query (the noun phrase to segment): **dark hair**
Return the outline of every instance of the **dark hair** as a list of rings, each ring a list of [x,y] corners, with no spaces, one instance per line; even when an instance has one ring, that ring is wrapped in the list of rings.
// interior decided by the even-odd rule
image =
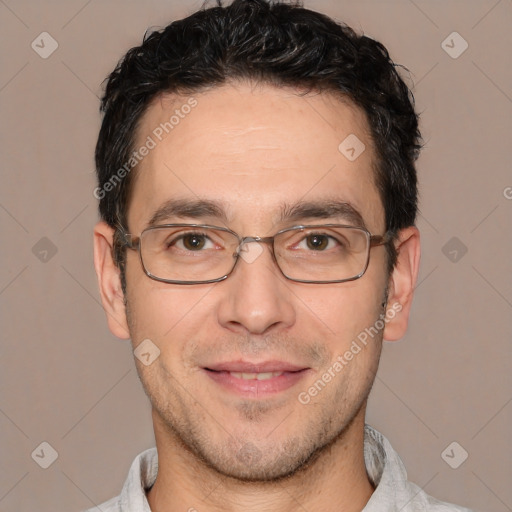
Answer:
[[[421,146],[413,95],[400,76],[385,47],[380,43],[366,36],[357,34],[349,27],[322,14],[303,8],[301,3],[285,3],[269,0],[235,0],[227,7],[218,0],[216,6],[199,10],[186,18],[172,22],[162,30],[145,34],[142,44],[129,50],[109,76],[100,109],[104,115],[96,147],[95,157],[98,182],[100,216],[112,227],[126,229],[127,211],[133,174],[128,172],[125,178],[113,184],[112,178],[130,159],[134,146],[138,123],[151,101],[162,92],[188,94],[224,84],[229,81],[246,80],[307,91],[332,92],[349,99],[365,112],[376,151],[375,182],[384,206],[386,229],[393,234],[405,227],[414,225],[417,211],[417,181],[415,165]],[[114,257],[121,270],[124,290],[124,248],[116,243]],[[388,246],[388,270],[392,270],[397,260],[394,246],[391,242]]]

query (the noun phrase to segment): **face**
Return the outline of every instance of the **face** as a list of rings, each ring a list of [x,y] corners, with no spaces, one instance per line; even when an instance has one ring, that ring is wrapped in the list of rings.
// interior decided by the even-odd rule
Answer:
[[[253,261],[241,259],[227,280],[211,284],[180,285],[157,282],[145,276],[136,251],[127,251],[127,298],[129,331],[135,348],[148,337],[161,353],[148,367],[136,359],[139,375],[153,406],[155,428],[171,436],[206,465],[225,475],[248,480],[276,479],[293,473],[335,439],[343,436],[353,419],[361,415],[376,371],[381,347],[381,332],[368,342],[340,371],[332,370],[337,358],[349,351],[353,341],[380,318],[387,283],[385,247],[372,247],[369,267],[361,279],[338,284],[308,284],[289,281],[278,270],[266,245]],[[154,101],[142,119],[137,136],[137,148],[151,136],[157,144],[138,166],[128,213],[129,231],[138,236],[159,208],[170,200],[214,201],[224,213],[202,210],[159,217],[159,224],[179,222],[226,226],[243,236],[267,236],[297,224],[354,223],[345,213],[328,212],[291,219],[282,214],[301,202],[321,203],[329,200],[348,204],[360,214],[366,228],[373,234],[384,234],[384,211],[373,178],[374,152],[363,112],[324,93],[300,97],[292,91],[266,86],[239,85],[229,85],[192,95],[198,103],[191,109],[181,107],[189,102],[189,96],[167,96]],[[352,133],[366,145],[362,154],[352,162],[337,147]],[[153,132],[178,109],[182,113],[178,122],[160,142]],[[307,392],[331,367],[331,379],[311,392]],[[268,379],[268,372],[284,372]]]

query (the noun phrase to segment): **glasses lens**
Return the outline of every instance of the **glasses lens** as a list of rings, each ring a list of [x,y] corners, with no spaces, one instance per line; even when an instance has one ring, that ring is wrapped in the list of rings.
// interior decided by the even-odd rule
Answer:
[[[284,274],[291,279],[306,281],[334,281],[349,280],[361,275],[367,266],[369,242],[369,235],[364,229],[343,227],[310,226],[298,229],[292,229],[279,234],[275,240],[275,254],[279,265]]]
[[[174,282],[189,282],[214,281],[229,274],[236,262],[236,254],[239,243],[238,238],[231,232],[218,228],[184,225],[178,225],[171,227],[158,227],[145,230],[141,237],[141,253],[144,269],[151,277]],[[347,280],[359,277],[365,270],[368,262],[369,242],[369,234],[363,229],[347,227],[319,226],[309,226],[289,229],[275,236],[274,249],[276,260],[284,275],[293,280],[319,282],[327,282]]]
[[[141,237],[141,253],[143,265],[147,273],[159,279],[181,282],[190,282],[214,280],[227,275],[231,270],[235,262],[234,254],[238,245],[238,239],[230,232],[217,229],[185,225],[170,227],[159,227],[146,230]]]

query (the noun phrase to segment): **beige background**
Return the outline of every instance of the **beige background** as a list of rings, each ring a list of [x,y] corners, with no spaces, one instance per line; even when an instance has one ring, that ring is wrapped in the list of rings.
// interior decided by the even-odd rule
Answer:
[[[99,127],[98,100],[100,84],[126,50],[139,43],[147,26],[160,27],[197,9],[200,1],[0,0],[1,74],[0,78],[1,156],[0,222],[2,237],[2,263],[0,267],[1,348],[0,399],[0,511],[5,512],[79,511],[119,493],[134,455],[154,444],[149,407],[137,378],[129,343],[116,340],[108,331],[99,299],[92,261],[92,228],[97,218],[94,185],[93,150]],[[306,6],[325,12],[384,42],[396,61],[410,68],[426,146],[419,164],[423,255],[420,278],[409,331],[404,341],[386,345],[369,408],[368,421],[387,436],[405,461],[410,478],[434,496],[488,512],[512,511],[511,375],[512,297],[512,176],[510,160],[512,105],[512,0],[434,1],[418,0],[306,1]],[[30,46],[42,31],[48,31],[60,46],[48,59],[42,59]],[[470,456],[458,469],[452,469],[440,455],[455,440]],[[455,30],[470,44],[456,60],[449,56],[440,44]],[[32,458],[31,453],[45,440],[58,452],[58,459],[46,470],[35,463],[50,454]],[[459,461],[461,447],[448,454]],[[448,44],[460,50],[460,41]]]

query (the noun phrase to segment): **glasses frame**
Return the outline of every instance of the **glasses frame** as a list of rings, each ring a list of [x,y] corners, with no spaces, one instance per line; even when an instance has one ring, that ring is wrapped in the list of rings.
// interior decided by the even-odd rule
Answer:
[[[186,285],[215,283],[227,279],[233,272],[240,258],[240,253],[244,244],[252,242],[264,243],[270,246],[272,258],[280,272],[286,279],[296,282],[311,284],[327,284],[349,282],[361,278],[365,273],[369,265],[371,248],[389,243],[392,239],[389,231],[382,235],[371,234],[366,228],[342,224],[326,224],[298,225],[283,229],[269,237],[249,236],[242,237],[237,233],[229,228],[206,224],[174,223],[151,226],[144,229],[138,237],[119,228],[121,246],[137,251],[143,270],[148,277],[154,280],[170,284],[182,284]],[[145,266],[142,255],[141,242],[143,234],[148,231],[173,227],[210,228],[230,233],[238,239],[238,247],[233,255],[234,261],[232,268],[227,274],[215,279],[196,281],[181,281],[164,279],[151,274]],[[367,238],[366,261],[363,270],[355,276],[339,280],[332,280],[326,281],[294,279],[286,275],[281,268],[275,255],[274,242],[275,238],[281,234],[289,231],[310,228],[328,228],[330,227],[347,228],[364,232]]]

